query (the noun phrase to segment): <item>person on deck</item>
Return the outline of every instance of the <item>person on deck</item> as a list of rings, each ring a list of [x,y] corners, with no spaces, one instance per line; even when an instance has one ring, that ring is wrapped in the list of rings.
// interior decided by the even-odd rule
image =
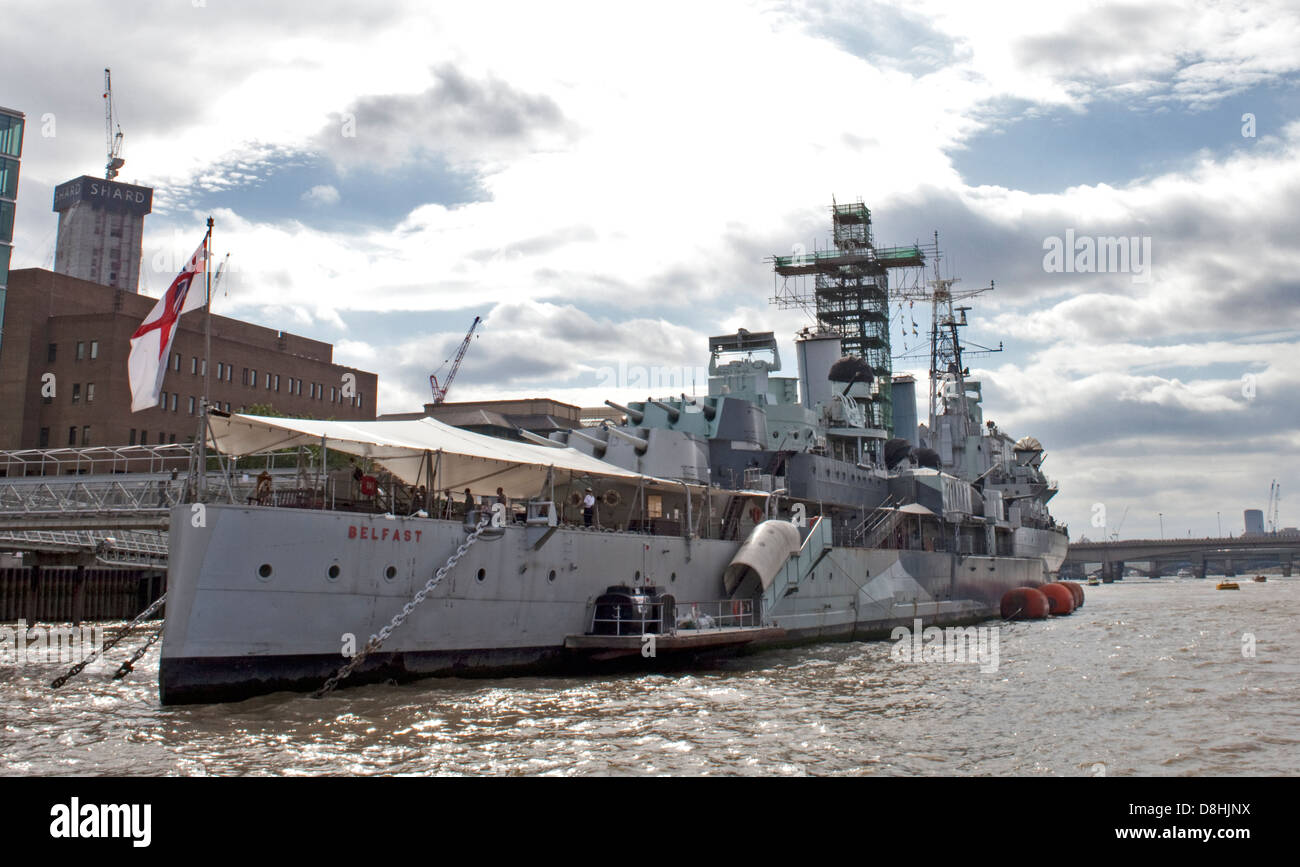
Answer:
[[[582,503],[583,511],[584,523],[586,527],[591,527],[593,524],[595,505],[595,499],[592,487],[587,487]]]

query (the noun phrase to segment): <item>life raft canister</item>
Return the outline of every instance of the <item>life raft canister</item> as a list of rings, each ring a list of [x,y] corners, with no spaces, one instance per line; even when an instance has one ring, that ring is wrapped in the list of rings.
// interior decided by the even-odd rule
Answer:
[[[377,479],[371,475],[364,475],[360,482],[360,492],[365,496],[372,496],[376,494],[377,490]]]

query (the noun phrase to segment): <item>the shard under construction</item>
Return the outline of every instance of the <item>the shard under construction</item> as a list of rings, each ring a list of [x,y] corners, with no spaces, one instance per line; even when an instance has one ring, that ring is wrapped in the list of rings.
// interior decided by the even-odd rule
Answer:
[[[893,431],[891,392],[890,294],[889,273],[892,269],[922,269],[927,262],[922,246],[875,247],[870,210],[860,201],[850,204],[831,205],[833,248],[773,258],[775,273],[779,278],[773,302],[782,308],[800,307],[814,314],[820,329],[839,335],[843,352],[864,358],[875,375],[869,407],[872,426],[887,431]]]

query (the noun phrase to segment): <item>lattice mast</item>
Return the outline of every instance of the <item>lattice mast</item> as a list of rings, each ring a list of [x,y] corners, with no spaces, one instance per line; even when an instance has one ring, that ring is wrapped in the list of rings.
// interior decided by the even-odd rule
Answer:
[[[870,210],[860,201],[840,206],[833,198],[831,209],[833,248],[808,252],[797,246],[793,255],[772,257],[777,288],[771,302],[782,308],[800,308],[814,316],[820,329],[839,335],[844,352],[864,358],[871,367],[875,378],[868,410],[870,426],[892,432],[892,355],[890,337],[890,271],[924,268],[926,257],[920,245],[883,248],[875,247]]]
[[[1001,342],[996,349],[975,344],[970,348],[963,344],[958,328],[966,327],[968,306],[955,306],[954,302],[969,299],[994,289],[992,281],[988,286],[962,290],[953,289],[960,278],[945,278],[941,275],[938,236],[936,231],[930,250],[933,267],[933,278],[922,284],[900,289],[894,294],[897,299],[931,304],[931,321],[929,354],[929,431],[935,431],[936,417],[948,409],[956,409],[961,426],[954,436],[966,437],[969,416],[965,378],[970,374],[963,359],[1003,351]],[[917,353],[898,356],[896,360],[924,357]]]

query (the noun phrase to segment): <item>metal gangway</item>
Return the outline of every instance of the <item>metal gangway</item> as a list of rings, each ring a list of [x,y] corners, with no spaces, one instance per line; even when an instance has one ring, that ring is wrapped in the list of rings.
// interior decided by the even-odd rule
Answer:
[[[123,567],[165,568],[167,564],[167,531],[172,507],[183,503],[205,501],[245,502],[253,500],[256,482],[252,474],[266,469],[281,486],[316,472],[310,456],[302,452],[279,452],[246,457],[242,473],[226,458],[210,455],[202,497],[198,489],[198,448],[192,444],[165,444],[150,446],[98,447],[0,451],[0,551],[25,551],[90,555],[99,564]]]

